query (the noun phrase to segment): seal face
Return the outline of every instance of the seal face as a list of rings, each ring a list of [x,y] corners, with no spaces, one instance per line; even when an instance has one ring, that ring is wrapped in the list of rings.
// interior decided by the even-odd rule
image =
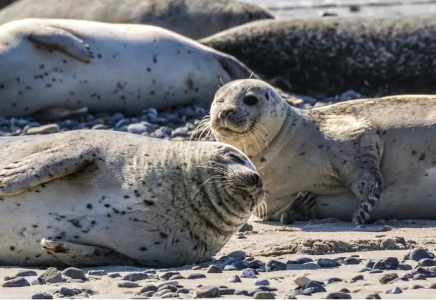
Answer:
[[[291,91],[298,94],[316,96],[320,95],[333,96],[352,90],[368,96],[403,94],[435,93],[436,70],[433,63],[434,52],[427,50],[436,46],[436,19],[432,17],[389,18],[385,19],[364,18],[354,19],[349,18],[278,20],[260,20],[232,28],[201,40],[203,44],[233,56],[240,60],[263,78],[268,80],[277,79],[288,83]]]
[[[11,265],[73,265],[140,264],[150,266],[177,266],[210,259],[248,219],[253,211],[263,202],[264,194],[262,181],[254,166],[244,154],[234,147],[219,143],[182,142],[178,143],[161,141],[125,133],[109,132],[79,131],[32,137],[9,137],[0,139],[0,152],[5,159],[0,163],[0,224],[3,233],[0,237],[0,263]]]
[[[264,181],[268,214],[266,219],[273,220],[288,219],[289,215],[305,218],[313,216],[313,202],[308,194],[301,194],[292,202],[299,192],[309,192],[317,196],[316,214],[321,217],[351,218],[357,223],[364,223],[370,218],[436,218],[436,202],[432,196],[436,191],[431,181],[436,177],[434,170],[436,163],[435,143],[433,137],[436,133],[436,96],[400,96],[350,101],[305,111],[288,106],[271,86],[259,80],[238,80],[223,86],[217,93],[211,108],[211,115],[206,120],[216,140],[237,146],[248,155],[261,173]],[[419,200],[419,207],[412,204]],[[355,209],[356,199],[359,203]]]
[[[122,111],[126,113],[135,113],[143,109],[152,107],[158,109],[194,103],[209,107],[221,79],[225,82],[239,78],[248,78],[252,72],[236,59],[208,48],[194,41],[164,29],[152,26],[142,25],[112,24],[73,20],[37,19],[26,19],[5,24],[0,27],[0,58],[2,62],[0,73],[0,110],[4,116],[20,116],[38,113],[59,108],[73,110],[88,108],[89,112],[108,111]]]
[[[104,6],[100,0],[80,0],[70,1],[48,0],[22,0],[0,11],[0,25],[15,20],[29,18],[70,19],[96,21],[111,23],[133,23],[153,25],[168,29],[188,37],[196,39],[208,36],[226,29],[249,22],[273,17],[268,11],[256,5],[229,0],[216,0],[212,1],[194,0],[104,0]],[[0,8],[3,2],[14,2],[11,0],[0,1]]]

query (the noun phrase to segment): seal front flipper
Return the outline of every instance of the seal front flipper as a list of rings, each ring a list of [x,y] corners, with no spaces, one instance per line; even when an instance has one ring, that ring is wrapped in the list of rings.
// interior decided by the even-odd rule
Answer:
[[[94,58],[89,46],[81,39],[72,33],[64,29],[50,26],[38,26],[28,35],[28,39],[33,42],[42,46],[46,47],[50,49],[55,49],[63,52],[83,62],[88,63]]]
[[[316,203],[315,198],[317,196],[309,192],[300,192],[287,206],[275,213],[271,219],[276,220],[280,220],[281,223],[286,225],[294,223],[296,221],[305,221],[316,218],[316,215],[314,207]]]
[[[47,253],[54,257],[65,264],[71,266],[90,266],[113,265],[137,265],[138,263],[134,260],[127,257],[111,249],[105,247],[84,245],[80,244],[60,241],[53,241],[42,238],[41,243],[42,247],[47,251]]]
[[[19,194],[41,184],[76,172],[82,169],[96,160],[96,149],[80,144],[78,145],[63,145],[26,156],[21,159],[10,164],[0,170],[0,196],[9,196]]]

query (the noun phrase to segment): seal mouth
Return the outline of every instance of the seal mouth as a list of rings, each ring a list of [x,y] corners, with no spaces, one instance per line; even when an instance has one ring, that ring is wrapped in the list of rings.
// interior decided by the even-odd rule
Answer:
[[[225,124],[216,126],[213,126],[213,129],[218,133],[216,134],[221,135],[227,137],[238,135],[244,135],[250,133],[254,128],[256,124],[254,121],[253,121],[248,124],[248,126],[244,124],[246,126],[240,126],[232,124],[230,125]]]

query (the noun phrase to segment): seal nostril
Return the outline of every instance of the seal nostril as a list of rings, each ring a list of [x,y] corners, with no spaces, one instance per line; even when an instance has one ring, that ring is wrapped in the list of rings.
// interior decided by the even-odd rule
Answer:
[[[254,186],[260,186],[262,184],[262,180],[260,176],[257,174],[253,173],[252,175],[251,173],[251,179],[253,183]]]
[[[256,105],[259,101],[258,98],[252,95],[251,95],[244,97],[243,102],[243,103],[248,106],[252,106]]]

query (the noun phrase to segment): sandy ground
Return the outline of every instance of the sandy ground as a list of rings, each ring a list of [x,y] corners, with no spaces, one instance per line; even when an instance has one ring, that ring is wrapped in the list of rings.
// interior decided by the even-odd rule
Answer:
[[[364,267],[367,259],[377,260],[393,256],[402,260],[404,255],[415,247],[421,246],[432,251],[436,250],[436,221],[391,221],[386,225],[380,224],[357,227],[350,223],[331,220],[322,220],[296,224],[289,226],[281,226],[277,224],[252,222],[253,230],[239,233],[233,237],[217,256],[225,255],[236,250],[243,250],[248,255],[265,262],[274,259],[284,262],[302,257],[309,257],[313,259],[346,257],[357,255],[364,259],[359,265],[343,265],[333,268],[306,269],[301,265],[293,265],[293,270],[259,273],[257,278],[268,279],[271,287],[277,288],[276,298],[282,298],[296,288],[295,277],[303,274],[313,280],[324,281],[328,278],[338,277],[345,281],[325,286],[327,293],[318,293],[311,296],[297,296],[297,298],[325,298],[328,292],[335,292],[342,288],[350,289],[352,298],[363,298],[372,293],[378,293],[383,298],[435,298],[436,291],[427,289],[407,290],[412,284],[418,284],[426,288],[431,282],[436,282],[436,278],[407,282],[401,281],[390,284],[382,285],[378,280],[383,274],[395,272],[400,277],[404,274],[412,272],[403,270],[386,271],[382,274],[358,273]],[[75,280],[68,282],[35,286],[11,288],[0,287],[0,298],[29,298],[37,292],[46,292],[52,294],[61,287],[92,290],[91,298],[133,298],[147,284],[152,283],[157,284],[165,281],[160,279],[149,279],[136,282],[142,287],[132,288],[119,288],[118,284],[121,278],[91,277],[87,281]],[[228,283],[228,279],[233,275],[239,275],[242,271],[226,271],[216,274],[206,273],[206,269],[191,271],[190,267],[170,269],[179,271],[185,277],[193,273],[203,273],[207,277],[202,279],[183,279],[177,280],[179,284],[193,291],[183,297],[192,298],[199,285],[208,286],[226,286],[233,289],[251,291],[255,290],[254,279],[242,277],[242,283]],[[117,272],[123,275],[133,271],[142,271],[147,268],[121,267],[105,267],[96,269]],[[9,267],[0,267],[0,279],[3,284],[5,276],[13,276],[23,268]],[[402,289],[403,293],[395,295],[384,294],[384,292],[397,286]],[[351,283],[351,278],[361,274],[365,276],[363,280]],[[241,295],[224,296],[224,298],[249,298]],[[414,268],[418,263],[414,261],[409,260],[405,261]],[[41,276],[45,269],[33,269]],[[162,274],[169,269],[158,269],[157,274]],[[37,277],[27,277],[29,283]],[[79,294],[75,298],[85,298],[84,294]],[[91,269],[82,269],[86,272]]]

